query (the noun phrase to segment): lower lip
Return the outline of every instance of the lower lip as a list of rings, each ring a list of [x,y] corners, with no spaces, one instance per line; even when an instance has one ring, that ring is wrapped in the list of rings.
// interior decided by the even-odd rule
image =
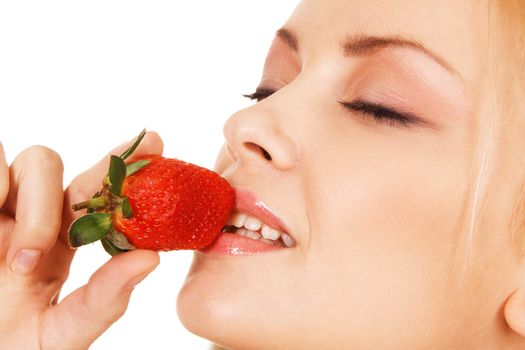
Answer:
[[[279,250],[287,248],[279,246],[272,246],[255,240],[231,233],[221,233],[217,239],[208,246],[200,251],[207,254],[216,255],[249,255]]]

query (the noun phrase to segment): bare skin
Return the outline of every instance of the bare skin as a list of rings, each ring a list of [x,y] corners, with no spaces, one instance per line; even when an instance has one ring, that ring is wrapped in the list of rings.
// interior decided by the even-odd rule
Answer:
[[[524,349],[525,342],[525,261],[512,255],[512,242],[498,222],[502,211],[490,211],[474,236],[467,225],[476,179],[474,175],[477,133],[483,116],[491,112],[480,102],[484,71],[479,58],[486,56],[487,2],[472,0],[401,0],[395,1],[303,0],[275,39],[268,55],[260,87],[268,91],[258,103],[233,115],[224,126],[226,142],[217,159],[216,170],[234,185],[249,188],[285,222],[297,243],[296,247],[252,256],[216,257],[197,252],[176,304],[180,319],[190,331],[229,349]],[[21,153],[9,168],[0,151],[0,300],[10,300],[0,304],[0,337],[3,347],[17,349],[85,349],[124,312],[133,286],[158,265],[158,254],[137,250],[112,259],[94,274],[89,283],[56,304],[57,295],[67,276],[73,253],[63,244],[63,229],[74,219],[68,206],[96,191],[106,163],[100,163],[73,181],[62,197],[62,164],[56,152],[35,146]],[[149,134],[136,154],[162,153],[162,143],[156,134]],[[503,180],[495,185],[502,193],[509,188]],[[14,259],[24,248],[28,254],[22,260]]]
[[[248,187],[283,219],[298,244],[295,248],[251,256],[216,257],[197,252],[186,281],[178,297],[178,315],[189,330],[229,349],[509,349],[523,348],[523,286],[525,273],[523,263],[513,259],[509,233],[499,226],[496,212],[472,239],[467,221],[475,182],[477,128],[484,113],[479,98],[484,76],[481,57],[486,57],[487,2],[467,0],[389,1],[303,0],[275,38],[269,51],[259,87],[268,91],[258,103],[231,116],[224,128],[226,143],[217,160],[216,170],[236,186]],[[374,103],[409,116],[379,119],[358,109],[356,101]]]
[[[133,288],[159,264],[159,258],[156,252],[138,250],[112,258],[92,275],[88,283],[67,296],[57,305],[59,292],[68,275],[74,251],[68,247],[64,238],[64,231],[76,217],[70,209],[70,205],[89,197],[99,189],[101,179],[107,171],[108,157],[102,160],[89,170],[75,178],[64,194],[62,183],[63,166],[59,156],[53,150],[40,146],[33,146],[19,154],[9,168],[6,163],[3,149],[0,144],[0,296],[4,302],[0,303],[0,338],[5,349],[85,349],[125,312]],[[135,154],[161,154],[162,142],[157,134],[149,133]],[[122,145],[110,154],[121,153],[127,145]]]

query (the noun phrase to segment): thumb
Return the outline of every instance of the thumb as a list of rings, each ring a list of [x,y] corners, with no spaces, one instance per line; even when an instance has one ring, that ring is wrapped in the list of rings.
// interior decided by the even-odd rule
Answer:
[[[93,274],[87,284],[73,292],[57,305],[50,309],[43,320],[42,342],[43,348],[58,349],[87,349],[89,345],[122,316],[127,308],[132,291],[135,285],[144,279],[159,263],[159,256],[156,252],[145,250],[134,250],[114,256]]]

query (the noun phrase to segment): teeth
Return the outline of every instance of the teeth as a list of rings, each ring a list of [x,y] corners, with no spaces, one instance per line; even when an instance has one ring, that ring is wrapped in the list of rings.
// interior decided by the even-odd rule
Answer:
[[[244,228],[240,228],[236,229],[235,233],[240,235],[243,236],[244,236],[247,230]]]
[[[277,241],[271,240],[263,238],[259,239],[260,242],[270,245],[275,246],[283,246]]]
[[[258,232],[242,228],[236,231],[236,233],[242,236],[246,236],[247,237],[256,240],[258,240],[263,237]]]
[[[273,240],[277,240],[281,235],[282,234],[280,231],[273,229],[266,225],[263,225],[262,228],[261,232],[263,237],[267,239]]]
[[[285,233],[283,233],[282,236],[281,236],[284,243],[287,247],[294,247],[296,243],[294,239],[292,237]]]
[[[228,225],[232,225],[238,228],[242,228],[244,226],[246,219],[247,221],[248,216],[244,214],[240,213],[237,212],[232,215],[228,221]]]
[[[248,217],[244,223],[244,227],[245,227],[250,230],[255,231],[256,231],[260,230],[262,226],[262,222],[261,221],[257,219],[252,217]]]
[[[230,227],[235,225],[236,229],[232,232],[252,239],[257,240],[273,245],[278,245],[283,244],[287,247],[294,247],[296,244],[295,240],[290,236],[265,224],[260,220],[258,219],[239,212],[235,212],[229,217],[227,224],[230,228],[231,229],[226,228],[222,232],[231,232],[232,228]],[[278,243],[279,238],[282,238],[282,243]]]

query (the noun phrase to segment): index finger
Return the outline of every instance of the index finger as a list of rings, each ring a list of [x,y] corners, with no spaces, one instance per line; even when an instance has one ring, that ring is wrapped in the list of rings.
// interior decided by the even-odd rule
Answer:
[[[0,141],[0,208],[2,207],[6,199],[8,193],[9,187],[9,172],[5,157],[5,154],[2,143]]]
[[[35,265],[39,256],[45,255],[55,243],[60,227],[63,196],[63,186],[62,182],[63,166],[59,155],[51,149],[41,146],[32,146],[21,153],[14,161],[10,169],[10,188],[5,207],[12,211],[16,219],[7,255],[7,261],[12,262],[16,254],[17,258],[16,270],[23,273],[30,272]],[[30,265],[28,258],[32,257]]]

